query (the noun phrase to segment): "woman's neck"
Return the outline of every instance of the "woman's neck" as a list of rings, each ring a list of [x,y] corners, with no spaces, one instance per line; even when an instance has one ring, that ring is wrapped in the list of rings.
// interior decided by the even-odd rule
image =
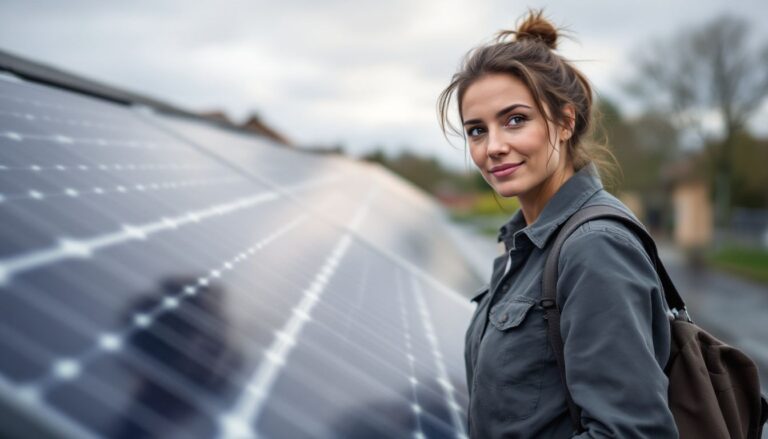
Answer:
[[[538,218],[548,202],[566,181],[572,177],[575,173],[572,166],[568,165],[556,171],[548,178],[537,187],[526,193],[518,195],[518,199],[520,203],[522,212],[527,225],[534,223]]]

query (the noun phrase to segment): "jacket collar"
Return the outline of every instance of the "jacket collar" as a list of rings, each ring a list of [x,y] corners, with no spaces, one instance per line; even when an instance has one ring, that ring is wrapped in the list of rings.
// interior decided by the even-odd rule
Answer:
[[[518,248],[521,244],[521,239],[524,235],[538,248],[544,248],[550,236],[593,195],[603,188],[596,166],[591,162],[579,170],[560,187],[547,203],[540,215],[535,222],[527,227],[521,209],[517,210],[508,222],[499,229],[498,242],[504,242],[507,250]]]
[[[472,293],[471,298],[471,302],[479,302],[482,298],[483,296],[489,292],[489,288],[490,288],[489,284],[485,284],[474,292]]]

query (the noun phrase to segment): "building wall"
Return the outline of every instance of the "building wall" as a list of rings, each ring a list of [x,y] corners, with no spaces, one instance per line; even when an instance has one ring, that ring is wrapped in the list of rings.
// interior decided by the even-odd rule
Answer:
[[[684,182],[675,187],[673,193],[673,200],[675,219],[674,239],[676,244],[685,248],[703,247],[711,243],[713,235],[713,211],[707,187],[704,182]]]

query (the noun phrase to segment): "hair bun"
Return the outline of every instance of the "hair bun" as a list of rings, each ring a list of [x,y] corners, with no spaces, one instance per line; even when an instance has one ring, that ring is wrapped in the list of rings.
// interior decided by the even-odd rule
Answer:
[[[543,15],[543,10],[530,10],[515,31],[503,31],[497,34],[497,41],[501,42],[507,39],[506,37],[514,35],[516,41],[522,41],[527,40],[543,42],[548,47],[553,50],[557,49],[558,32],[557,28],[548,20]]]

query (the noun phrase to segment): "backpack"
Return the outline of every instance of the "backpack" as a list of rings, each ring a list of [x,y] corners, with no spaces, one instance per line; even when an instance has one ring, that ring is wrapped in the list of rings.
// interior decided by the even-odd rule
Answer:
[[[544,309],[548,327],[548,337],[557,361],[563,383],[566,384],[563,344],[560,332],[560,312],[555,300],[558,262],[563,243],[570,234],[585,222],[598,218],[618,220],[630,228],[640,240],[654,264],[662,285],[667,305],[670,310],[671,350],[665,372],[669,379],[668,403],[682,439],[730,439],[760,439],[764,423],[768,417],[768,403],[761,393],[757,366],[746,354],[714,337],[692,322],[684,302],[671,280],[657,253],[655,243],[642,224],[618,208],[607,205],[594,205],[576,211],[560,229],[545,262],[542,294],[540,304]],[[570,416],[575,429],[579,433],[584,431],[580,421],[581,410],[575,404],[566,385],[566,397]]]

